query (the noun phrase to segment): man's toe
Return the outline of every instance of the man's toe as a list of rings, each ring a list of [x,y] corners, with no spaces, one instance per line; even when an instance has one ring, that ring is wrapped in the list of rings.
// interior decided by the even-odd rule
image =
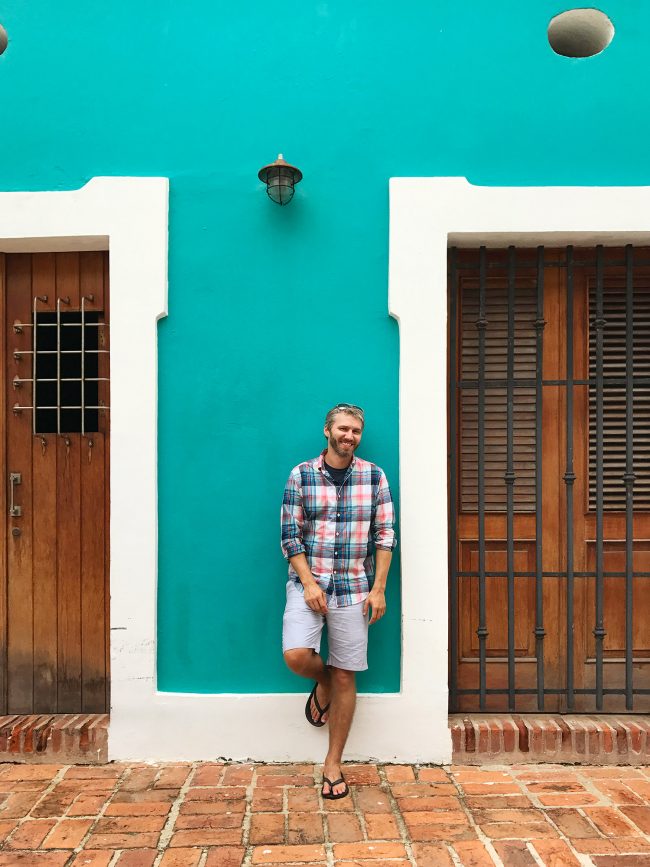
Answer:
[[[318,690],[317,688],[315,695],[312,699],[311,704],[311,712],[312,718],[315,722],[319,722],[319,712],[316,703],[318,700],[318,705],[323,709],[328,703],[327,701],[321,698],[318,694]],[[328,718],[328,713],[326,712],[320,717],[320,721],[326,722]]]

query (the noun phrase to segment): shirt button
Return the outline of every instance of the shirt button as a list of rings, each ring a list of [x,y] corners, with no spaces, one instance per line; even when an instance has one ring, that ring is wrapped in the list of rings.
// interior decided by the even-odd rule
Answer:
[[[337,517],[340,517],[340,513],[337,513]]]

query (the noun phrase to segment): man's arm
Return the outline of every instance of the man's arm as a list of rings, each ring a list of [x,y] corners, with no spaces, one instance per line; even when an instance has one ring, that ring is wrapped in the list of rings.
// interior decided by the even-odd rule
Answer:
[[[302,532],[304,521],[304,514],[301,487],[293,473],[289,477],[284,489],[281,512],[281,547],[284,556],[289,562],[293,556],[305,552],[302,536]]]
[[[367,614],[369,606],[372,610],[370,624],[372,624],[384,616],[386,609],[385,590],[388,573],[392,557],[392,551],[378,548],[375,553],[376,564],[375,565],[375,578],[373,587],[364,603],[363,614]]]
[[[363,610],[364,616],[368,611],[368,607],[372,609],[370,625],[383,617],[386,610],[385,589],[392,556],[392,551],[397,544],[393,527],[394,523],[394,511],[391,494],[385,474],[382,471],[377,497],[372,533],[375,544],[375,578],[372,589],[365,601]]]
[[[297,574],[304,588],[304,596],[306,604],[313,610],[322,614],[327,614],[327,608],[326,595],[314,578],[310,568],[305,554],[301,553],[290,558],[290,562]]]
[[[314,579],[305,554],[305,548],[303,543],[302,532],[304,517],[301,488],[293,473],[288,480],[284,491],[281,515],[281,544],[284,555],[296,572],[303,586],[306,604],[313,610],[323,614],[327,612],[326,596]]]

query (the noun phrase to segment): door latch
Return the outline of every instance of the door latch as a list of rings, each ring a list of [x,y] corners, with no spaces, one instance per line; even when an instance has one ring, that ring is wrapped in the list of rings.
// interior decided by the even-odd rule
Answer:
[[[12,472],[9,474],[10,488],[10,500],[9,515],[12,517],[20,517],[22,514],[22,508],[14,503],[15,487],[16,485],[20,485],[22,481],[21,473],[16,473]]]

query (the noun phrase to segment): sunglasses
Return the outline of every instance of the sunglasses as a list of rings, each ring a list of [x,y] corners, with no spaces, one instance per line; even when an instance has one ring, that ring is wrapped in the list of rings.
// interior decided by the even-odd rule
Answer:
[[[364,414],[364,410],[360,406],[348,403],[338,403],[333,409],[338,410],[351,409],[359,411],[362,414]]]

